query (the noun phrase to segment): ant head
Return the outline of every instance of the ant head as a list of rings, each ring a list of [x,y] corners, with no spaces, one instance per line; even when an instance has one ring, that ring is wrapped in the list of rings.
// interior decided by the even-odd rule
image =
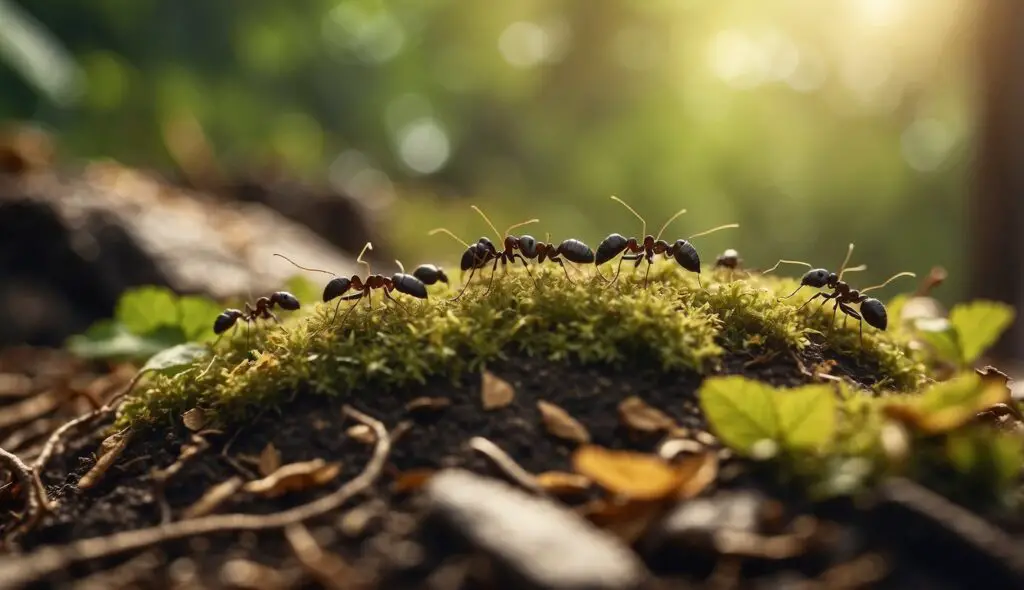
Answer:
[[[684,239],[677,239],[672,248],[674,258],[679,265],[688,271],[700,274],[700,262],[699,255],[696,250],[690,242]]]
[[[238,319],[244,315],[240,310],[234,309],[226,309],[216,317],[213,330],[215,334],[221,334],[234,326]]]
[[[322,301],[327,302],[342,295],[350,289],[351,285],[351,280],[343,277],[338,277],[328,282],[323,292]]]
[[[282,309],[294,311],[300,309],[300,303],[295,296],[288,292],[281,291],[279,292],[275,292],[271,297],[271,301],[279,305]]]
[[[533,258],[536,254],[536,250],[537,242],[535,238],[529,235],[523,235],[518,238],[518,249],[528,258]]]
[[[503,240],[503,247],[505,251],[514,251],[517,246],[517,238],[514,236],[506,235]]]
[[[808,286],[816,288],[823,288],[836,280],[836,274],[822,268],[809,270],[801,279],[801,286]]]
[[[880,300],[872,298],[867,298],[860,304],[860,311],[864,321],[871,326],[883,331],[887,329],[887,312],[885,307]]]

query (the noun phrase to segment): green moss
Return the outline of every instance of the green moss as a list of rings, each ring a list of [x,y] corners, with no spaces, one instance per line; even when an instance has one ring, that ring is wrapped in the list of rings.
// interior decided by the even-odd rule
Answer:
[[[737,277],[730,283],[726,273],[703,272],[705,290],[699,289],[696,275],[682,272],[676,265],[662,260],[651,271],[647,288],[642,285],[643,273],[627,274],[610,288],[588,268],[576,274],[576,284],[570,284],[558,268],[533,266],[533,277],[518,267],[498,276],[486,295],[487,280],[476,281],[458,302],[447,301],[457,290],[445,286],[431,287],[431,300],[421,301],[398,295],[403,307],[391,303],[384,309],[380,292],[374,295],[372,313],[364,301],[347,315],[344,325],[331,323],[335,305],[309,304],[286,320],[286,328],[254,329],[250,347],[262,350],[255,362],[249,362],[243,333],[219,345],[213,359],[178,376],[154,376],[123,404],[118,426],[172,419],[192,407],[201,406],[228,423],[303,390],[331,396],[422,382],[435,375],[455,379],[512,350],[557,360],[574,358],[586,363],[623,364],[644,356],[667,370],[715,371],[726,352],[748,351],[757,355],[787,353],[807,347],[814,332],[825,332],[831,311],[819,311],[816,304],[797,310],[805,295],[778,303],[777,298],[795,288],[796,281],[768,276]],[[924,368],[909,357],[902,337],[867,328],[861,353],[855,323],[849,329],[835,328],[826,339],[841,354],[856,356],[891,389],[912,390],[925,382]],[[352,304],[343,302],[341,314]]]

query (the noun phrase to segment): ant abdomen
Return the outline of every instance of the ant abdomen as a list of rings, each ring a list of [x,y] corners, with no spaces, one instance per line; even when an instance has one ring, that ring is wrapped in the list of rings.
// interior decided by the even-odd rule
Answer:
[[[426,285],[414,276],[401,273],[397,273],[391,276],[391,281],[395,289],[402,293],[422,299],[426,299],[428,295]]]
[[[295,296],[288,292],[281,291],[279,292],[275,292],[271,297],[271,301],[275,303],[283,309],[293,311],[300,309],[300,303]]]
[[[350,278],[341,277],[337,277],[328,282],[324,289],[322,298],[325,303],[342,295],[350,289],[352,284]]]
[[[567,239],[560,244],[557,250],[563,257],[571,262],[578,264],[589,264],[595,262],[595,255],[591,248],[581,241],[576,239]]]
[[[411,275],[426,285],[432,285],[438,282],[442,282],[448,284],[449,280],[442,268],[429,264],[424,264],[417,267]]]
[[[611,260],[626,249],[629,240],[620,234],[614,233],[608,236],[600,243],[595,256],[595,264],[599,266]]]
[[[672,247],[674,259],[681,267],[688,271],[700,274],[700,261],[699,254],[690,242],[683,239],[678,239]]]
[[[861,302],[860,311],[864,321],[877,329],[884,331],[887,327],[887,310],[879,299],[867,298]]]
[[[235,309],[226,309],[216,317],[213,330],[215,334],[221,334],[235,325],[238,319],[244,316],[242,311]]]

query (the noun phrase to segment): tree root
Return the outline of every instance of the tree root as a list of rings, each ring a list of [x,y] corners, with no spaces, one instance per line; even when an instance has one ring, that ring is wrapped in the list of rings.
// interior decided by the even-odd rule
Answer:
[[[104,537],[85,539],[62,546],[46,547],[25,555],[0,558],[0,590],[11,590],[25,586],[72,565],[84,561],[107,558],[122,553],[192,536],[227,531],[257,531],[281,528],[319,516],[336,509],[374,484],[381,474],[391,447],[389,435],[382,423],[346,405],[343,412],[348,416],[371,427],[376,433],[375,449],[363,472],[330,494],[311,502],[270,515],[238,514],[216,515],[174,522],[169,524],[118,533]]]
[[[0,463],[11,472],[13,476],[18,482],[20,487],[27,492],[26,507],[26,513],[21,522],[7,537],[6,542],[11,543],[19,536],[34,526],[50,507],[46,494],[36,473],[17,456],[5,450],[0,447]]]

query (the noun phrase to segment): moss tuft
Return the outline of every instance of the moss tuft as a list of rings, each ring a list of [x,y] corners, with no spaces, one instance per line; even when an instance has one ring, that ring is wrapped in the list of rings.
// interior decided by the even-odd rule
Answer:
[[[336,305],[308,304],[286,321],[286,328],[253,329],[250,345],[257,350],[255,363],[249,360],[242,332],[217,347],[214,358],[174,377],[154,376],[123,404],[117,427],[170,420],[192,407],[202,407],[225,423],[235,421],[304,390],[327,395],[366,394],[446,375],[454,380],[513,350],[557,360],[573,358],[586,363],[604,363],[621,366],[644,358],[668,371],[687,370],[705,374],[716,372],[725,353],[777,354],[803,350],[819,333],[835,355],[875,368],[881,387],[904,391],[915,389],[925,381],[924,367],[909,357],[903,337],[866,328],[862,354],[855,325],[827,330],[831,309],[819,310],[815,303],[797,310],[810,292],[780,303],[776,298],[795,289],[795,280],[766,276],[736,276],[730,281],[727,272],[704,272],[701,276],[706,291],[699,288],[696,276],[662,260],[650,272],[648,287],[642,287],[643,272],[624,273],[617,284],[609,288],[587,268],[570,284],[558,268],[532,266],[532,277],[519,267],[497,275],[490,291],[485,294],[489,278],[475,282],[458,302],[447,301],[458,291],[453,287],[431,287],[430,301],[418,301],[398,294],[402,307],[389,302],[385,310],[382,293],[374,293],[372,312],[364,301],[347,315],[344,325],[331,323]],[[342,303],[341,314],[352,304]]]

